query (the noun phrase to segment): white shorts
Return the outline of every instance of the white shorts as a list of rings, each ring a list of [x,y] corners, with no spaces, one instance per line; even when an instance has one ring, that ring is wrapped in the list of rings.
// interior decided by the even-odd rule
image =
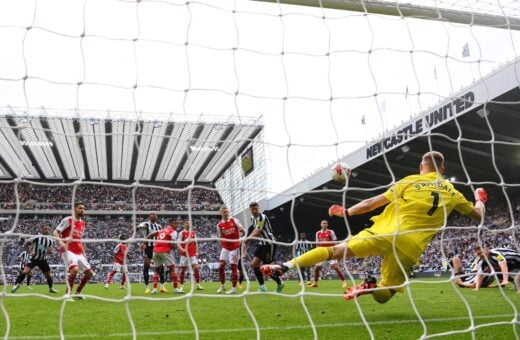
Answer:
[[[234,250],[227,250],[229,249],[222,248],[219,260],[224,261],[230,264],[238,264],[239,258],[240,248],[238,248]]]
[[[171,253],[169,252],[159,252],[161,253],[154,252],[153,255],[153,259],[154,265],[156,268],[161,266],[164,265],[168,267],[168,266],[175,265],[175,262],[173,257]]]
[[[337,264],[337,260],[327,260],[329,261],[324,261],[316,264],[316,266],[322,267],[326,265],[327,264],[331,265],[332,266]]]
[[[198,264],[198,261],[196,256],[186,257],[187,256],[182,256],[180,257],[179,266],[184,267],[188,266],[188,264],[194,265]]]
[[[113,263],[112,271],[123,273],[124,269],[123,265],[122,265],[118,263]]]
[[[83,254],[79,255],[67,250],[62,255],[62,257],[65,263],[67,263],[69,269],[72,267],[78,267],[78,268],[80,272],[84,272],[91,269],[91,267],[88,261],[84,255]]]

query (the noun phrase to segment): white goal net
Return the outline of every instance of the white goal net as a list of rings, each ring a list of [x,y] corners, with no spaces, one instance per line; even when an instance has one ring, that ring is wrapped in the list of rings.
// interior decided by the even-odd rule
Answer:
[[[2,283],[0,329],[6,338],[158,337],[205,338],[331,338],[335,337],[372,338],[489,337],[518,338],[519,282],[477,292],[457,286],[451,259],[458,254],[464,271],[471,272],[475,246],[519,251],[518,230],[520,195],[519,73],[520,5],[515,1],[411,1],[85,0],[9,0],[0,2],[0,237]],[[294,257],[302,231],[313,245],[322,220],[326,218],[340,241],[369,225],[368,215],[348,223],[326,215],[331,204],[352,205],[375,194],[382,193],[406,175],[416,173],[422,154],[432,149],[445,153],[448,179],[469,199],[477,187],[486,187],[490,197],[485,220],[479,224],[458,215],[451,216],[430,243],[404,285],[404,292],[383,306],[366,297],[344,302],[341,277],[349,288],[371,274],[379,278],[381,258],[341,260],[337,271],[326,263],[320,271],[290,271],[284,276],[285,288],[278,294],[274,281],[266,279],[267,292],[261,292],[252,266],[257,239],[246,241],[239,270],[244,276],[235,294],[216,294],[223,273],[218,269],[221,249],[217,228],[223,204],[247,229],[251,223],[249,204],[255,200],[271,221],[277,247],[276,264]],[[22,275],[24,250],[34,259],[40,248],[33,240],[48,226],[51,237],[62,219],[76,213],[73,206],[80,201],[85,206],[84,252],[95,275],[88,280],[81,263],[70,294],[66,294],[69,275],[55,243],[47,255],[52,283],[39,269],[32,270],[32,278]],[[197,259],[182,271],[179,248],[174,249],[175,273],[167,265],[160,273],[144,260],[143,248],[153,223],[197,232]],[[507,276],[502,267],[484,274],[491,286],[519,274],[519,259],[510,261]],[[353,171],[346,186],[331,181],[329,167],[339,161],[348,162]],[[114,263],[121,244],[128,246],[121,271]],[[224,270],[227,293],[236,273],[231,265]],[[72,300],[78,286],[81,294],[86,300]]]

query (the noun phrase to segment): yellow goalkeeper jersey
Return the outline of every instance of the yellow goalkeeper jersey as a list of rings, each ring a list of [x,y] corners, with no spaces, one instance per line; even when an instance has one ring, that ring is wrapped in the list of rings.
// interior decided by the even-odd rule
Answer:
[[[431,239],[446,222],[448,216],[454,209],[465,215],[470,214],[473,209],[473,203],[468,201],[451,183],[445,180],[436,171],[425,174],[407,176],[396,183],[383,195],[391,201],[380,215],[372,217],[374,225],[368,230],[376,235],[387,234],[386,238],[391,242],[395,240],[397,248],[413,260],[417,261]]]

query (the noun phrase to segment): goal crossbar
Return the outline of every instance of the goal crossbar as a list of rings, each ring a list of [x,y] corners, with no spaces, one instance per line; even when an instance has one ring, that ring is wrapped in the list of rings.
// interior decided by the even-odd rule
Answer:
[[[484,26],[488,27],[505,29],[520,30],[520,18],[505,16],[479,13],[418,5],[386,1],[370,1],[348,0],[252,0],[256,1],[295,5],[336,9],[367,13],[429,20],[433,20],[460,24]]]

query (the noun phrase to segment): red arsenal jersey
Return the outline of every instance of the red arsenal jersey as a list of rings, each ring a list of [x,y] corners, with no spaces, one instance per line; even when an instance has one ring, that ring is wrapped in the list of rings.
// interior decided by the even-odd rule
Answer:
[[[85,222],[82,220],[77,220],[74,216],[70,216],[63,219],[58,226],[57,229],[60,233],[63,242],[67,243],[67,249],[73,253],[79,255],[83,254],[83,246],[81,242],[85,227]],[[60,254],[63,253],[63,249],[60,249]]]
[[[320,247],[330,247],[335,245],[333,241],[337,240],[337,238],[334,231],[329,229],[328,229],[324,231],[323,230],[319,230],[316,234],[316,238],[317,246]]]
[[[240,238],[240,233],[239,228],[241,225],[239,221],[235,218],[231,218],[227,221],[222,220],[217,226],[217,230],[220,238],[232,240],[234,241],[221,240],[221,244],[222,248],[229,250],[234,250],[240,247],[240,241],[237,240]]]
[[[179,240],[181,244],[184,249],[187,249],[187,254],[186,251],[181,251],[180,254],[182,256],[189,257],[196,256],[196,232],[192,230],[191,232],[187,230],[182,230],[184,231],[181,231],[179,236]],[[188,244],[188,240],[189,238],[189,242]]]
[[[173,245],[172,240],[176,240],[177,236],[176,230],[169,226],[167,226],[158,232],[153,251],[159,253],[171,252],[173,249]]]
[[[124,263],[125,255],[127,251],[128,248],[126,244],[123,244],[121,243],[117,245],[114,250],[114,263],[117,263],[123,265]]]

